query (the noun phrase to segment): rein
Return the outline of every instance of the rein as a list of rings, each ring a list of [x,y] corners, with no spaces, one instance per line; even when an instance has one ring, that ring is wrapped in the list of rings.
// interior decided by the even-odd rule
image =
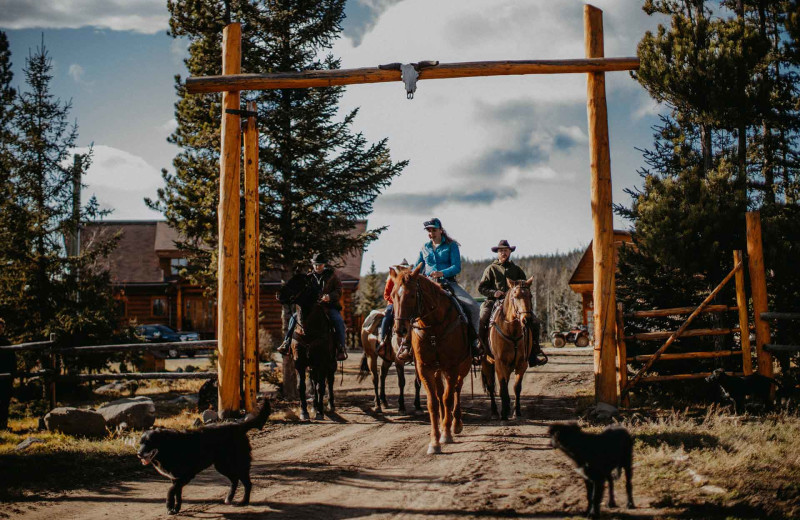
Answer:
[[[517,305],[514,303],[516,298],[508,298],[509,303],[513,308],[513,316],[510,320],[506,318],[507,311],[501,307],[502,321],[507,324],[511,324],[516,322],[520,322],[521,334],[517,336],[510,336],[504,332],[498,324],[498,320],[496,319],[492,321],[492,327],[497,331],[499,335],[509,343],[513,344],[514,348],[514,360],[516,361],[517,355],[519,348],[519,342],[525,338],[529,327],[522,323],[522,318],[525,316],[529,316],[533,317],[533,311],[520,311]]]
[[[409,328],[417,332],[418,336],[422,337],[422,333],[427,330],[437,328],[441,324],[423,325],[418,325],[422,320],[434,314],[438,309],[438,305],[433,305],[428,312],[425,312],[424,298],[425,294],[420,284],[419,279],[415,279],[415,296],[416,306],[415,313],[408,317],[399,316],[402,309],[398,309],[394,320],[401,322],[405,321],[409,323]],[[457,319],[452,321],[444,331],[438,335],[441,338],[445,337],[455,330],[461,324],[460,320]],[[431,347],[436,351],[436,341],[437,335],[431,333],[430,338]],[[445,313],[445,317],[453,310],[458,310],[453,308],[453,305],[449,305]]]

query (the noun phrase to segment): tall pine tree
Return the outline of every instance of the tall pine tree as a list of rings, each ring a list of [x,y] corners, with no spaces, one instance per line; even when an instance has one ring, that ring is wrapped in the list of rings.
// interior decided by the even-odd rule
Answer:
[[[371,229],[355,237],[350,233],[356,221],[370,215],[375,198],[407,164],[391,161],[386,139],[371,144],[352,128],[358,110],[340,115],[337,108],[344,88],[315,88],[244,93],[242,101],[257,101],[259,125],[261,264],[264,269],[276,269],[288,272],[306,262],[314,252],[322,252],[335,259],[376,239],[382,229]],[[231,20],[242,23],[242,70],[249,73],[289,72],[339,68],[341,62],[326,51],[340,34],[345,0],[291,0],[255,1],[171,0],[168,5],[171,14],[170,34],[190,39],[187,69],[192,76],[221,74],[221,36],[224,26]],[[168,221],[187,238],[181,246],[195,254],[188,270],[195,280],[210,288],[214,286],[217,235],[220,105],[220,95],[187,96],[176,77],[179,100],[176,106],[177,129],[170,139],[182,149],[174,161],[175,175],[164,172],[166,188],[158,192],[158,201],[147,201],[153,208],[163,211]]]
[[[355,310],[356,314],[363,316],[367,316],[372,310],[385,308],[386,304],[383,298],[383,292],[385,284],[385,278],[377,273],[375,264],[373,260],[370,267],[368,274],[362,277],[356,295],[356,301]]]

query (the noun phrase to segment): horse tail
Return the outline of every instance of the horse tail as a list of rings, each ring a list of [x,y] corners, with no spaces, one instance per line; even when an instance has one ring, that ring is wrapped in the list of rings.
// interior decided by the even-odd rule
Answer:
[[[370,373],[366,352],[362,356],[359,373],[358,372],[357,381],[360,383],[366,379]]]
[[[481,371],[481,380],[484,392],[488,395],[489,393],[489,382],[484,371],[482,369]]]

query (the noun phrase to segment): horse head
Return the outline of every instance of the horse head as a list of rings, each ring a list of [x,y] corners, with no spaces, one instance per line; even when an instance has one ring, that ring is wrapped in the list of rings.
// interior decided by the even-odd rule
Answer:
[[[292,305],[296,304],[304,306],[315,302],[318,296],[318,291],[314,285],[310,283],[309,276],[304,273],[297,273],[284,283],[281,286],[277,294],[279,302],[284,305]]]
[[[511,312],[513,319],[519,319],[523,326],[533,325],[533,311],[531,287],[533,277],[526,280],[509,281],[510,288],[507,294],[506,299],[510,307],[509,311]]]
[[[414,319],[418,317],[422,297],[419,290],[419,284],[421,279],[420,273],[424,264],[421,263],[413,269],[401,268],[390,268],[390,275],[394,282],[394,288],[392,294],[395,316],[394,330],[399,338],[405,338],[410,331],[411,323]]]

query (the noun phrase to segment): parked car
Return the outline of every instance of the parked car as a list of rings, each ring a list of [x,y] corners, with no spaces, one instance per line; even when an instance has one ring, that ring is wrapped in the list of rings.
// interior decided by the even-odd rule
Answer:
[[[559,348],[563,347],[568,343],[573,343],[578,347],[586,347],[590,344],[588,329],[582,325],[578,325],[567,331],[558,332],[558,331],[552,333],[552,342],[554,347]]]
[[[136,327],[136,333],[148,342],[162,343],[167,342],[190,341],[196,341],[200,339],[198,332],[176,331],[166,325],[160,324],[144,325]],[[176,348],[168,348],[167,353],[170,358],[175,358],[179,357],[182,351]],[[187,357],[195,357],[195,351],[193,350],[185,350]]]

